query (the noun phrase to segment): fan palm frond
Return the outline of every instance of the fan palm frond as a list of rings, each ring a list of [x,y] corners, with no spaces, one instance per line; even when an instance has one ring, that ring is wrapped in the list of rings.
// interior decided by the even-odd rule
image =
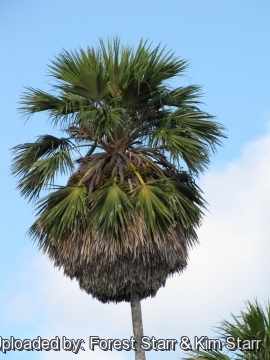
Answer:
[[[38,197],[41,190],[51,184],[54,184],[54,180],[57,173],[61,175],[70,174],[74,167],[69,150],[74,147],[72,142],[68,139],[62,138],[57,138],[51,135],[39,136],[36,142],[32,143],[26,143],[21,145],[15,146],[12,150],[14,157],[12,168],[12,174],[20,178],[18,188],[23,196],[29,197],[29,201]]]
[[[260,340],[260,349],[256,351],[256,348],[253,352],[254,359],[260,359],[262,358],[266,360],[270,360],[270,303],[268,302],[265,311],[262,307],[258,302],[256,298],[253,303],[249,301],[246,302],[246,309],[240,311],[240,315],[233,315],[232,313],[233,322],[227,321],[226,320],[222,321],[220,326],[216,328],[218,332],[224,339],[229,336],[235,339],[240,339],[241,341],[248,340]],[[248,356],[248,351],[243,351],[243,357]]]
[[[51,241],[60,241],[63,236],[72,234],[75,231],[83,231],[86,225],[86,213],[87,209],[86,205],[87,193],[85,186],[76,186],[62,187],[45,197],[41,199],[37,205],[37,212],[38,218],[29,230],[29,235],[38,241],[39,247],[45,250],[48,246],[48,234]]]

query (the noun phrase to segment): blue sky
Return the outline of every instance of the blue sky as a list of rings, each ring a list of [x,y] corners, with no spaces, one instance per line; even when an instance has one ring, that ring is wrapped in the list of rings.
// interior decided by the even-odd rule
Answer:
[[[211,334],[211,327],[243,305],[244,300],[256,297],[263,302],[269,298],[270,268],[268,260],[269,252],[270,175],[269,171],[270,109],[270,55],[269,0],[237,0],[195,0],[191,1],[177,0],[114,1],[28,0],[23,2],[2,0],[0,4],[0,43],[1,109],[3,129],[1,139],[1,233],[0,292],[0,336],[7,339],[12,335],[19,338],[70,336],[87,339],[91,334],[107,338],[128,338],[132,332],[129,304],[103,305],[80,291],[77,285],[66,278],[45,259],[27,237],[26,232],[34,220],[33,208],[16,192],[16,181],[10,175],[11,156],[9,149],[17,144],[33,140],[35,136],[52,132],[44,114],[37,115],[25,124],[16,110],[19,98],[25,85],[47,90],[49,81],[46,75],[46,66],[62,49],[71,50],[95,45],[99,39],[118,35],[123,42],[136,46],[141,38],[147,38],[155,44],[161,43],[174,50],[176,55],[191,61],[185,78],[177,79],[172,85],[198,84],[203,87],[203,109],[213,115],[228,128],[228,138],[213,159],[209,170],[200,181],[211,208],[199,233],[201,245],[191,252],[189,266],[184,274],[169,280],[165,288],[160,290],[155,298],[142,303],[145,334],[162,338]],[[8,352],[5,359],[57,359],[70,358],[115,359],[133,358],[133,353],[93,353],[89,351],[75,355],[63,352],[33,353]],[[166,359],[176,359],[182,354],[178,351],[166,353]],[[160,359],[164,353],[149,353],[147,359]]]

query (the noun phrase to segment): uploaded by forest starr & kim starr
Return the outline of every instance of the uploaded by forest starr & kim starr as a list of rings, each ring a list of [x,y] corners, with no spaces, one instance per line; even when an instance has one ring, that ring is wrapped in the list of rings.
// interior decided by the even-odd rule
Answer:
[[[16,339],[12,336],[8,339],[3,339],[0,335],[0,352],[6,354],[7,351],[15,350],[20,351],[58,351],[62,350],[66,351],[70,351],[76,354],[81,350],[85,352],[85,348],[82,345],[86,343],[84,339],[69,339],[62,335],[62,339],[58,336],[50,340],[39,337],[31,340],[29,339]],[[177,343],[179,348],[186,351],[193,350],[222,350],[223,345],[220,339],[211,339],[206,336],[195,336],[193,342],[186,336],[182,336],[179,340],[173,339],[157,339],[154,337],[143,336],[141,339],[141,348],[145,351],[175,351],[177,348]],[[93,351],[99,349],[105,351],[110,351],[114,350],[119,351],[136,351],[136,339],[132,336],[128,339],[102,339],[98,336],[89,336],[89,349]],[[227,337],[226,340],[225,347],[229,350],[233,351],[240,350],[259,350],[261,344],[261,340],[254,339],[252,340],[240,340],[239,338]]]

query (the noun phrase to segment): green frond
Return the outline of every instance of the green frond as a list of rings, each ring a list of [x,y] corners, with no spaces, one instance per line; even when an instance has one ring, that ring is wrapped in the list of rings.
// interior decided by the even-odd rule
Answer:
[[[70,174],[74,167],[74,165],[70,156],[69,149],[73,147],[73,143],[68,139],[55,137],[50,135],[39,136],[36,142],[18,145],[11,149],[14,156],[11,170],[12,174],[20,178],[18,188],[23,196],[28,197],[29,201],[35,199],[39,196],[41,190],[54,183],[54,180],[57,173],[62,174]]]
[[[71,236],[74,230],[83,232],[86,223],[87,211],[86,201],[87,197],[87,191],[86,187],[82,185],[83,186],[62,187],[45,197],[39,201],[36,208],[38,217],[27,233],[38,243],[39,247],[45,251],[52,242],[61,241],[63,236]]]
[[[167,90],[169,89],[165,89],[165,93],[163,94],[158,98],[153,100],[154,105],[161,104],[164,106],[174,107],[176,108],[181,107],[181,109],[183,109],[191,107],[196,108],[197,105],[201,103],[198,99],[199,99],[201,95],[200,91],[201,87],[193,85],[192,85],[184,87],[180,87],[170,91]]]
[[[17,188],[20,190],[22,196],[28,197],[29,201],[34,200],[39,196],[41,190],[49,188],[53,186],[55,181],[55,176],[58,174],[62,175],[71,174],[71,171],[75,168],[69,154],[66,150],[63,150],[58,152],[51,156],[44,159],[37,160],[27,172],[25,172]]]
[[[129,214],[133,209],[132,203],[126,193],[122,191],[115,181],[112,184],[108,183],[92,194],[89,200],[91,204],[91,209],[89,213],[89,217],[94,228],[100,232],[101,236],[109,237],[113,241],[123,241],[128,231],[128,225],[130,225],[130,218]]]
[[[142,214],[142,217],[148,229],[150,236],[155,236],[157,233],[165,235],[167,230],[171,225],[180,227],[188,232],[193,228],[200,225],[202,214],[203,216],[202,209],[205,205],[198,188],[182,181],[175,179],[162,179],[158,180],[152,180],[137,187],[134,191],[134,203],[135,201],[137,211]],[[193,237],[196,238],[195,232]]]
[[[68,92],[63,92],[57,97],[40,90],[29,87],[25,89],[29,90],[23,93],[21,97],[20,105],[19,110],[22,114],[28,116],[32,115],[37,112],[47,111],[52,123],[56,126],[59,122],[62,124],[66,124],[72,116],[77,113],[82,112],[91,107],[91,102],[87,98],[83,98],[80,94],[76,93]],[[61,87],[57,86],[55,87],[59,89]]]
[[[136,52],[131,54],[130,58],[125,59],[130,61],[130,65],[128,75],[129,76],[126,82],[121,84],[120,87],[122,90],[122,98],[124,102],[130,106],[134,106],[141,107],[147,105],[151,99],[161,92],[163,87],[161,85],[163,82],[180,74],[187,68],[187,61],[174,59],[172,52],[164,53],[165,48],[161,49],[160,46],[151,51],[151,45],[148,45],[146,40],[145,42],[141,41],[139,46]]]
[[[86,52],[83,50],[71,52],[63,51],[52,63],[49,67],[51,74],[62,83],[70,84],[70,89],[72,89],[72,93],[77,93],[96,102],[100,101],[108,94],[108,76],[105,71],[102,61],[100,51],[89,47]]]
[[[173,214],[171,211],[168,200],[168,197],[165,191],[159,185],[152,182],[151,184],[142,184],[136,188],[134,197],[135,197],[136,210],[141,213],[144,221],[147,227],[150,236],[154,237],[156,233],[163,235],[166,231],[169,226],[173,221]]]
[[[255,340],[253,339],[261,340],[261,345],[260,350],[258,354],[268,355],[269,356],[264,358],[268,360],[270,359],[270,304],[269,301],[264,311],[261,306],[256,299],[253,303],[249,301],[246,302],[246,308],[243,310],[241,310],[239,315],[232,315],[233,322],[228,321],[224,320],[218,328],[217,326],[218,333],[224,338],[230,336],[236,339],[238,338],[241,340]]]
[[[110,81],[109,80],[110,95],[115,99],[119,93],[119,91],[125,88],[129,82],[130,77],[132,49],[127,46],[125,47],[121,46],[119,38],[116,38],[111,41],[109,40],[106,42],[100,39],[99,48],[105,71],[109,75]]]
[[[174,162],[179,160],[179,158],[184,160],[186,164],[191,171],[196,173],[203,170],[209,163],[209,153],[207,147],[203,143],[192,138],[185,134],[186,133],[182,129],[176,128],[169,129],[163,128],[165,129],[161,129],[153,131],[150,146],[156,147],[160,146],[164,146],[169,152],[171,158]]]
[[[134,68],[136,76],[134,77],[138,80],[142,80],[149,84],[150,88],[154,90],[156,86],[160,84],[166,80],[170,79],[180,74],[187,68],[188,64],[187,60],[181,60],[174,57],[174,53],[170,51],[165,53],[165,47],[161,48],[160,44],[152,50],[151,48],[151,44],[148,45],[148,41],[141,40],[132,60],[134,64]]]
[[[174,221],[178,223],[182,227],[185,229],[189,229],[199,227],[201,224],[201,219],[204,214],[202,209],[206,209],[206,203],[201,194],[201,190],[193,183],[191,183],[187,174],[187,179],[183,180],[179,180],[173,177],[170,179],[166,180],[166,184],[168,195],[168,199],[174,215]]]
[[[224,128],[220,124],[210,121],[199,119],[207,116],[199,112],[184,112],[180,110],[175,112],[165,120],[162,127],[162,121],[159,125],[158,129],[153,130],[149,139],[149,146],[154,147],[164,146],[169,153],[171,158],[174,162],[183,159],[190,171],[196,173],[205,171],[204,170],[210,162],[210,151],[215,152],[216,145],[220,145],[219,137],[225,137],[223,132]]]
[[[211,149],[212,152],[215,152],[217,145],[221,145],[221,139],[226,137],[224,131],[226,130],[224,126],[219,123],[212,121],[212,116],[206,113],[199,111],[182,111],[181,109],[177,109],[169,118],[168,116],[168,121],[171,121],[171,126],[180,128],[184,131],[186,135],[195,139],[202,142]]]
[[[68,139],[64,138],[58,138],[54,136],[50,135],[44,135],[37,138],[36,142],[32,143],[27,143],[21,144],[16,146],[11,149],[13,156],[14,154],[11,170],[13,175],[18,176],[23,176],[27,172],[33,167],[37,160],[44,158],[44,157],[53,155],[59,151],[67,151],[71,148],[74,147],[72,142]]]
[[[231,359],[236,360],[270,360],[270,304],[268,301],[265,311],[255,298],[254,302],[247,301],[245,309],[241,310],[239,315],[235,315],[231,314],[233,321],[234,322],[223,320],[220,326],[216,328],[224,348],[228,342],[227,338],[230,337],[230,343],[232,342],[232,338],[236,339],[235,343],[236,347],[236,350],[226,350],[231,357],[219,351],[215,350],[200,351],[194,350],[190,352],[190,356],[185,360],[193,360],[197,359],[206,360],[227,360]],[[253,341],[260,341],[259,349],[254,348],[252,349],[241,349],[241,341]]]

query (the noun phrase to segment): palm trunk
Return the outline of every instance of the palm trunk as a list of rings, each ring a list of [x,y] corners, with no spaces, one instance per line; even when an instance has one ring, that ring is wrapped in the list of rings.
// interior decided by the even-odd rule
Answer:
[[[136,348],[135,355],[135,360],[146,360],[145,356],[145,352],[141,347],[141,339],[143,336],[143,327],[142,320],[141,307],[140,298],[138,294],[132,294],[130,299],[132,316],[132,320],[134,336],[136,343],[135,350]]]

